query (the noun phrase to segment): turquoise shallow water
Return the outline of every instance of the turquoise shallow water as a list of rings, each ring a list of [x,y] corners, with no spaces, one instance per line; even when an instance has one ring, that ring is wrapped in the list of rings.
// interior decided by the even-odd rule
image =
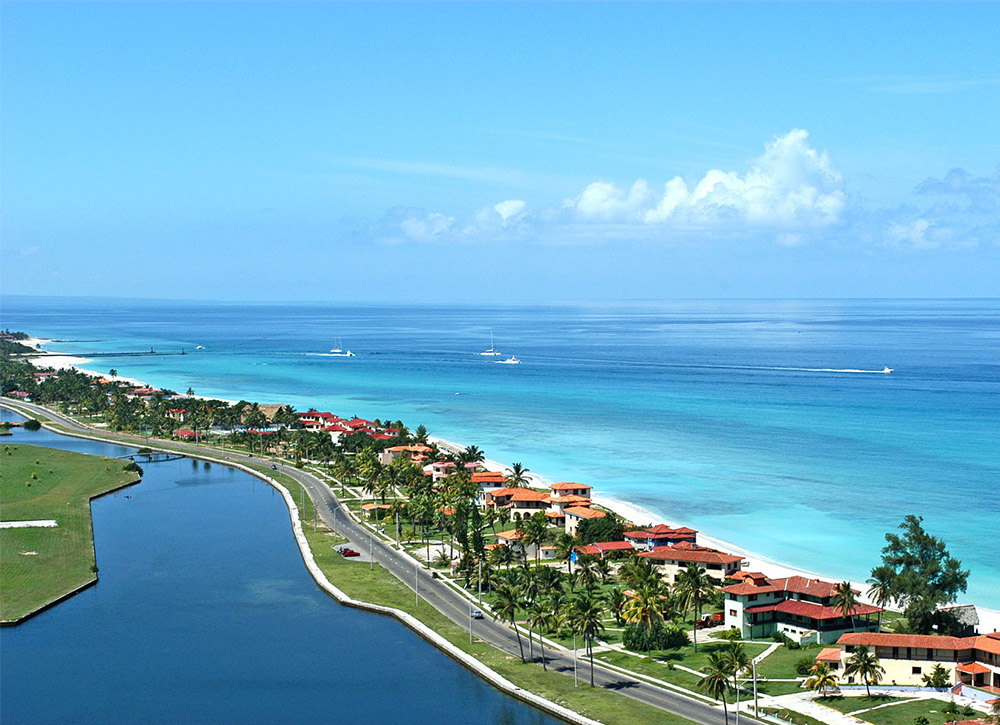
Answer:
[[[184,356],[96,358],[89,368],[110,369],[178,390],[332,410],[340,414],[423,423],[437,435],[481,446],[492,459],[521,462],[547,478],[580,480],[594,485],[596,493],[629,502],[769,557],[834,576],[862,579],[877,561],[884,533],[914,512],[973,570],[967,599],[1000,608],[1000,566],[990,552],[1000,508],[1000,301],[744,301],[489,307],[368,307],[3,298],[2,326],[64,340],[52,348],[77,353],[149,349],[189,352]],[[499,349],[524,361],[520,366],[500,365],[476,354],[488,347],[491,329]],[[338,337],[357,354],[354,358],[322,357]],[[830,370],[878,370],[894,367],[892,375],[836,372]]]

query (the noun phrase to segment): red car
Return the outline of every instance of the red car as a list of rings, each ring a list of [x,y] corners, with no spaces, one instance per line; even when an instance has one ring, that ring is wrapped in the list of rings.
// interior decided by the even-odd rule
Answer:
[[[340,549],[340,553],[345,557],[354,557],[361,556],[359,552],[349,548]]]

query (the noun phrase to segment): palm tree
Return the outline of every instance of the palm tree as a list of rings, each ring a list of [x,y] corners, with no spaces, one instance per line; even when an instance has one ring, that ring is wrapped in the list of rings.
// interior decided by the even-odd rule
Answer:
[[[537,565],[539,560],[540,548],[548,538],[549,534],[548,527],[548,520],[543,512],[537,512],[529,518],[523,519],[518,526],[518,530],[522,535],[522,541],[525,546],[533,546],[535,551],[535,560]]]
[[[868,595],[872,599],[873,603],[881,609],[884,609],[893,599],[892,583],[894,574],[891,568],[883,565],[872,569],[871,576],[867,581],[869,585]],[[882,612],[878,612],[878,628],[881,629],[881,622]]]
[[[837,680],[836,675],[830,671],[828,663],[820,662],[813,667],[813,675],[804,681],[804,685],[808,688],[816,691],[821,692],[822,697],[826,697],[829,690],[839,690],[839,686]]]
[[[856,631],[854,616],[854,612],[858,604],[858,600],[855,592],[852,587],[851,582],[844,581],[834,586],[834,594],[831,602],[833,606],[839,609],[844,618],[851,616],[852,631]]]
[[[543,666],[543,670],[547,670],[547,666],[544,649],[544,639],[541,631],[548,631],[551,627],[554,620],[554,615],[549,603],[540,603],[536,602],[530,609],[529,626],[539,631],[539,638],[541,649],[541,657]]]
[[[567,561],[569,574],[572,574],[572,556],[574,548],[578,545],[579,541],[575,536],[567,532],[558,535],[555,541],[556,553],[559,558]]]
[[[646,630],[647,656],[651,658],[652,631],[655,624],[664,620],[660,604],[660,592],[657,586],[645,585],[634,592],[634,596],[625,602],[622,613],[623,620],[630,624],[636,624]]]
[[[515,462],[509,470],[509,474],[507,477],[507,483],[509,487],[514,488],[523,487],[527,486],[529,480],[527,476],[529,469],[523,466],[520,462]]]
[[[589,592],[579,596],[572,605],[570,626],[575,633],[583,636],[590,659],[590,686],[594,687],[593,641],[604,629],[603,620],[603,609],[599,599],[593,596]]]
[[[514,628],[519,647],[522,664],[525,660],[523,646],[518,629],[516,625],[515,617],[519,606],[517,589],[508,582],[505,582],[495,587],[494,592],[495,601],[494,604],[494,611],[500,616],[501,620],[509,620]]]
[[[730,688],[729,680],[730,672],[730,664],[728,660],[721,652],[715,651],[708,654],[708,664],[701,670],[706,674],[698,682],[699,688],[714,699],[723,701],[725,721],[728,725],[728,712],[726,696]]]
[[[696,620],[700,617],[702,604],[711,597],[716,587],[701,568],[694,564],[690,564],[676,576],[675,589],[682,610],[686,613],[693,610]],[[697,626],[694,626],[694,651],[697,652]]]
[[[608,593],[606,597],[607,602],[612,611],[614,617],[617,624],[621,624],[623,621],[622,611],[626,598],[621,588],[617,587],[613,587]]]
[[[460,461],[470,463],[474,462],[478,463],[483,461],[485,457],[481,449],[474,445],[470,445],[459,456]]]
[[[734,690],[738,688],[737,678],[739,673],[752,665],[752,661],[746,651],[744,644],[742,642],[730,641],[727,646],[724,654],[733,672],[733,686]]]
[[[588,592],[592,590],[597,581],[599,575],[597,568],[596,555],[579,553],[577,560],[577,571],[576,580],[578,584],[583,585]]]
[[[510,565],[514,559],[513,553],[509,546],[505,545],[500,545],[493,549],[490,555],[492,562],[495,566],[503,565],[508,573],[510,570]]]
[[[869,684],[878,684],[886,672],[879,662],[877,655],[864,645],[859,645],[846,661],[844,673],[847,676],[858,674],[865,684],[867,696],[871,698]]]

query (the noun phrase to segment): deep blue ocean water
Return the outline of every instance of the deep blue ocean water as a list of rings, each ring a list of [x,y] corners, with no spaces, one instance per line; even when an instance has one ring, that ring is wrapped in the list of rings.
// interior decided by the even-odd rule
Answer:
[[[1000,608],[1000,566],[992,552],[1000,515],[1000,300],[719,301],[490,307],[195,303],[4,297],[0,325],[62,340],[50,349],[79,353],[132,350],[188,351],[185,356],[96,358],[88,367],[104,373],[110,368],[160,387],[226,398],[279,402],[369,418],[402,418],[411,428],[422,422],[436,435],[482,447],[490,459],[522,463],[551,480],[577,480],[594,485],[596,494],[631,502],[659,518],[688,525],[768,557],[829,575],[863,580],[877,563],[885,534],[913,512],[972,570],[967,600]],[[498,350],[521,359],[522,365],[499,365],[477,353],[488,348],[492,330]],[[352,358],[323,357],[339,338],[357,354]],[[850,369],[879,370],[894,367],[892,375],[828,371]]]
[[[97,585],[1,634],[0,715],[4,723],[287,723],[299,722],[366,723],[479,723],[483,725],[554,725],[555,720],[497,691],[391,619],[340,606],[316,587],[301,561],[283,499],[269,487],[246,474],[221,466],[183,460],[144,465],[143,483],[95,501],[92,508],[100,580]],[[128,454],[130,449],[39,432],[16,431],[4,444],[23,442],[109,456]]]

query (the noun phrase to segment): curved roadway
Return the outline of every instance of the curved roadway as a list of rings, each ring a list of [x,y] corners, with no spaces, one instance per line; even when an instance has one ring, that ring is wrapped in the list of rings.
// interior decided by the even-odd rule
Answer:
[[[310,495],[323,522],[349,540],[352,547],[374,560],[411,588],[417,581],[420,596],[458,625],[468,629],[471,602],[442,581],[432,578],[429,572],[415,564],[413,559],[371,533],[347,514],[337,498],[327,484],[309,472],[289,466],[280,465],[280,470],[300,483]],[[679,693],[604,667],[595,659],[594,680],[596,686],[616,691],[641,702],[705,725],[728,725],[721,707],[711,705]],[[505,624],[487,615],[484,619],[474,620],[473,634],[483,641],[507,653],[520,656],[515,632]],[[68,429],[84,434],[98,433],[127,443],[145,445],[154,443],[145,438],[90,428],[46,408],[27,403],[5,399],[15,413],[17,406],[57,420]],[[546,648],[546,661],[551,669],[573,676],[573,652]],[[207,455],[242,463],[266,460],[235,452],[191,447],[192,455]],[[590,685],[590,661],[579,656],[578,673],[581,687]],[[750,723],[759,723],[744,713],[740,717]]]

